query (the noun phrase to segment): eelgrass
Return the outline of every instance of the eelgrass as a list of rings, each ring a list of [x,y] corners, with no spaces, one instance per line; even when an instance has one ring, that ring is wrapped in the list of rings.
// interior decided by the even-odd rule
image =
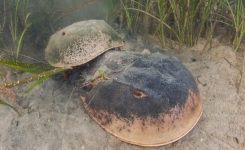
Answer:
[[[37,74],[30,77],[9,83],[6,83],[0,86],[7,87],[11,87],[15,86],[29,82],[37,80],[37,82],[27,89],[26,92],[28,92],[43,81],[51,76],[65,71],[69,69],[67,68],[56,68],[51,66],[43,65],[32,64],[24,63],[13,61],[6,60],[0,59],[0,64],[10,67],[16,70],[32,73]],[[37,70],[40,69],[42,70]]]
[[[20,116],[20,114],[16,108],[12,106],[0,99],[0,105],[3,105],[8,107],[12,109]]]
[[[9,83],[6,83],[0,86],[9,87],[11,87],[22,84],[33,81],[38,80],[42,80],[42,82],[45,78],[46,79],[51,76],[65,71],[69,69],[66,68],[55,68],[55,69],[43,72],[39,74],[23,79],[13,82]]]
[[[163,0],[159,0],[157,4],[158,7],[159,17],[160,22],[157,28],[157,32],[158,32],[160,37],[160,41],[163,47],[166,47],[165,36],[165,28],[163,22],[165,22],[166,19],[168,14],[169,9],[163,6],[167,3]]]
[[[54,69],[54,67],[46,65],[31,64],[19,62],[13,61],[8,60],[0,59],[0,64],[2,64],[9,67],[13,68],[13,69],[25,72],[27,72],[31,73],[38,74],[43,72],[43,70],[47,70]],[[41,70],[36,70],[38,69],[43,69]]]
[[[127,28],[131,33],[132,31],[132,21],[133,23],[132,13],[129,12],[127,8],[122,1],[123,0],[120,0],[122,5],[125,12],[126,20]],[[122,19],[124,18],[119,18]]]
[[[153,21],[148,18],[153,18],[157,20],[159,25],[155,26],[155,30],[160,36],[160,40],[163,46],[166,47],[165,40],[165,29],[168,28],[168,33],[172,39],[177,39],[180,44],[180,52],[183,45],[186,44],[191,47],[194,43],[194,39],[198,34],[196,33],[201,33],[202,27],[197,28],[201,31],[196,30],[197,24],[194,22],[197,22],[197,15],[196,17],[197,12],[201,10],[202,7],[201,6],[206,1],[202,0],[198,1],[190,0],[176,1],[178,0],[170,0],[166,1],[160,0],[155,1],[141,0],[135,1],[131,0],[131,3],[137,3],[137,6],[133,5],[127,5],[130,1],[121,1],[122,7],[125,12],[125,20],[127,24],[127,28],[132,31],[132,24],[143,24],[143,29],[147,32],[146,28],[148,28],[150,23]],[[204,18],[201,20],[203,26],[209,14],[206,12],[210,12],[210,7],[204,7],[209,9],[209,11],[202,9],[205,13],[199,13],[198,16]],[[135,15],[137,19],[135,22],[133,19]],[[135,11],[129,11],[133,9]],[[204,14],[206,16],[200,16]],[[207,6],[211,6],[210,4]]]
[[[226,0],[227,6],[231,15],[233,21],[232,22],[233,26],[235,29],[235,34],[234,39],[232,45],[233,43],[233,50],[236,51],[237,51],[240,46],[241,42],[245,32],[245,18],[244,7],[243,0],[237,0],[233,3],[234,5],[234,7],[232,7],[232,3],[227,0]]]
[[[14,17],[12,23],[12,27],[10,28],[15,51],[15,56],[16,60],[18,59],[20,52],[24,37],[28,29],[31,25],[33,23],[29,23],[28,19],[30,15],[31,14],[27,12],[28,8],[28,0],[22,0],[21,2],[21,6],[18,5],[20,5],[20,0],[17,0],[15,6],[15,10]],[[21,21],[23,21],[22,24],[24,25],[24,29],[21,32],[20,37],[18,34],[18,29],[19,31],[18,25],[20,24],[18,14],[21,14]],[[20,7],[22,8],[20,10],[19,6]]]
[[[150,26],[160,37],[160,41],[165,48],[166,44],[165,41],[166,37],[179,42],[179,52],[181,52],[183,46],[193,46],[197,42],[200,37],[206,37],[210,44],[214,36],[213,32],[217,26],[221,25],[230,30],[231,24],[235,31],[232,36],[234,36],[233,45],[234,51],[237,51],[244,36],[245,32],[245,23],[244,4],[243,0],[219,0],[215,1],[211,0],[165,0],[120,0],[120,3],[117,3],[119,6],[115,12],[117,12],[119,18],[123,21],[120,22],[127,25],[125,26],[131,31],[138,31],[147,33],[151,33],[145,28]],[[232,16],[232,22],[227,23],[227,20],[223,21],[229,17]],[[152,18],[158,22],[153,21],[148,18]],[[229,13],[223,13],[228,11],[228,9]],[[225,7],[221,6],[225,4]],[[124,12],[123,14],[122,9]]]
[[[143,26],[144,24],[143,29],[145,33],[146,33],[150,31],[149,29],[151,25],[150,22],[151,19],[150,16],[145,13],[141,14],[143,15]],[[150,0],[147,0],[147,2],[146,0],[144,4],[145,12],[150,13],[153,7],[153,5],[154,1]]]
[[[106,20],[108,21],[109,20],[109,16],[110,16],[112,12],[111,12],[113,7],[113,3],[112,0],[106,0],[105,12],[106,16]]]

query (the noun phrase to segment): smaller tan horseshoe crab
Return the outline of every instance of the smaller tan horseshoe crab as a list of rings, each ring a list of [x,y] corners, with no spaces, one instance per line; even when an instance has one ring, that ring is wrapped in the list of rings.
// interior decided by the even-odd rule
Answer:
[[[47,47],[45,50],[45,57],[49,64],[55,67],[69,67],[76,66],[84,64],[97,57],[108,50],[113,48],[120,47],[124,45],[123,41],[113,28],[108,25],[105,21],[101,20],[88,20],[86,21],[78,22],[71,25],[63,29],[52,35],[50,39]]]
[[[123,46],[125,44],[121,38],[112,27],[109,26],[105,21],[101,20],[86,20],[88,21],[83,21],[75,23],[64,28],[52,35],[45,50],[45,55],[47,62],[52,66],[56,68],[47,72],[44,72],[35,76],[14,82],[2,85],[2,86],[9,87],[39,79],[48,77],[54,74],[56,74],[72,68],[73,66],[77,66],[82,65],[92,60],[107,51],[114,48]],[[7,63],[3,59],[2,62]]]

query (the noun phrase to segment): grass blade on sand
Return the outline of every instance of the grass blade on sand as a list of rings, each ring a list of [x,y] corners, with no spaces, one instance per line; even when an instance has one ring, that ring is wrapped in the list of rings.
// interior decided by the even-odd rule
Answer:
[[[21,115],[17,110],[17,109],[7,103],[0,99],[0,105],[4,105],[11,108],[12,109],[20,116]]]

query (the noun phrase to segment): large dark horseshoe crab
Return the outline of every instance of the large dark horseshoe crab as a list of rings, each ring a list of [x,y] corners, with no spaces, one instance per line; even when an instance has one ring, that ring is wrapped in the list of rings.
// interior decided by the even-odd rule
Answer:
[[[81,96],[84,105],[91,117],[96,122],[105,130],[125,142],[142,146],[159,146],[174,142],[188,133],[195,125],[198,121],[202,113],[202,103],[198,88],[193,77],[189,71],[179,62],[177,58],[165,56],[159,53],[156,53],[151,56],[143,56],[137,53],[121,52],[117,52],[108,52],[103,56],[105,61],[100,61],[102,68],[108,68],[105,69],[107,76],[112,80],[102,80],[86,95]]]

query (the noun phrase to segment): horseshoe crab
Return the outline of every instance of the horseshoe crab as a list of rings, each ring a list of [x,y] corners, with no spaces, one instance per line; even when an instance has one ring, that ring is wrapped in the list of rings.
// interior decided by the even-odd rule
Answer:
[[[105,21],[101,20],[87,20],[85,21],[78,22],[64,28],[52,35],[45,50],[45,56],[47,61],[51,66],[55,67],[55,69],[45,72],[39,74],[25,79],[10,83],[3,84],[6,87],[10,87],[14,86],[35,80],[43,79],[55,74],[65,71],[72,68],[73,66],[77,66],[82,65],[88,62],[97,57],[103,53],[113,48],[120,47],[124,45],[123,41],[113,28],[108,25]],[[33,66],[35,65],[29,64],[24,64],[26,67]],[[4,64],[9,63],[9,61],[1,60]],[[48,66],[40,66],[36,65],[35,66],[44,68]]]
[[[81,96],[81,98],[87,111],[93,120],[99,124],[103,129],[125,142],[142,146],[159,146],[174,142],[187,134],[195,125],[198,121],[202,113],[202,103],[198,88],[193,77],[189,71],[179,62],[177,58],[165,56],[159,53],[156,53],[150,56],[143,56],[134,52],[107,52],[105,57],[107,57],[104,62],[100,61],[100,63],[105,69],[107,76],[113,80],[100,81],[97,85],[96,84],[87,95]]]
[[[123,46],[124,45],[123,41],[113,28],[108,25],[105,21],[101,20],[86,20],[88,21],[83,21],[75,23],[63,29],[52,35],[47,46],[45,50],[45,57],[49,64],[55,67],[69,67],[76,66],[84,64],[97,57],[101,54],[110,49]]]

